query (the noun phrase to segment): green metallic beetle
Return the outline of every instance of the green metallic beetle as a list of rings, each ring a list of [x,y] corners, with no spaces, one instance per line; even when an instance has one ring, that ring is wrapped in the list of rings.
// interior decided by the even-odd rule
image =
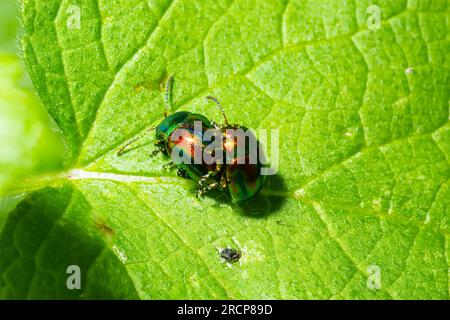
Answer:
[[[222,113],[225,121],[224,125],[218,125],[199,114],[183,111],[178,112],[168,115],[171,83],[174,78],[170,77],[166,85],[164,120],[155,129],[155,145],[158,149],[151,155],[155,155],[160,152],[172,158],[172,162],[163,167],[177,166],[179,176],[191,179],[199,183],[198,197],[210,190],[228,190],[232,199],[237,202],[247,200],[258,193],[266,180],[266,176],[262,174],[264,155],[261,149],[261,145],[247,128],[237,125],[230,125],[224,112],[219,102],[216,98],[210,96],[206,99],[214,101]],[[207,149],[211,142],[204,135],[209,130],[216,130],[215,139],[219,138],[220,149]],[[206,155],[216,156],[216,152],[220,153],[217,158],[225,160],[210,162],[202,160]],[[139,136],[126,144],[118,151],[118,156],[122,155],[128,146],[143,136]],[[240,135],[234,132],[247,134],[242,139]],[[238,145],[243,142],[243,148],[238,150]],[[254,140],[253,144],[248,141]]]

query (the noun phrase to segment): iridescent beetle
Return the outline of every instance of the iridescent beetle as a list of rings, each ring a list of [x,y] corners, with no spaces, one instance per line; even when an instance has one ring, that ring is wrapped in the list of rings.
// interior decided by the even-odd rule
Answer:
[[[206,98],[215,102],[224,117],[224,125],[218,125],[199,114],[183,111],[178,112],[168,115],[172,77],[166,83],[164,120],[156,127],[155,136],[155,145],[157,149],[152,153],[152,157],[160,152],[167,156],[180,153],[185,161],[174,163],[173,161],[163,167],[177,166],[178,170],[178,175],[185,178],[190,178],[199,183],[198,197],[210,190],[228,190],[233,200],[237,202],[247,200],[258,193],[266,180],[266,176],[262,174],[264,155],[260,143],[247,128],[237,125],[230,125],[220,103],[216,98],[210,96]],[[228,161],[216,162],[209,164],[203,161],[195,163],[194,156],[201,157],[210,141],[206,141],[204,133],[212,128],[220,134],[223,156]],[[126,144],[116,154],[120,157],[129,146],[145,135],[141,135]],[[243,151],[238,149],[239,134],[231,134],[236,131],[245,134]],[[201,123],[201,130],[195,130],[195,122]],[[252,154],[257,156],[250,161]],[[252,139],[257,143],[251,144]]]

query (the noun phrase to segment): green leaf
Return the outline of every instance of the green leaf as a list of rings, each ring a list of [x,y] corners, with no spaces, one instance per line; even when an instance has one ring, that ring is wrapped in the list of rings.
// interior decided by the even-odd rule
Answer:
[[[63,147],[59,137],[50,127],[50,122],[43,107],[38,101],[34,93],[27,88],[27,82],[24,77],[24,71],[18,58],[14,55],[0,52],[0,168],[0,192],[11,186],[14,182],[31,174],[37,174],[49,171],[61,169]]]
[[[450,56],[448,0],[375,1],[313,0],[163,1],[23,0],[23,17],[25,26],[24,53],[29,72],[38,93],[63,132],[71,153],[67,171],[53,178],[31,181],[38,185],[51,185],[27,196],[9,215],[0,237],[0,286],[4,297],[61,298],[266,298],[449,299],[450,211],[450,133],[449,114]],[[174,172],[160,169],[167,159],[150,157],[153,138],[149,136],[120,158],[116,154],[120,145],[162,120],[164,83],[169,74],[175,75],[173,98],[176,110],[198,111],[219,122],[221,114],[203,99],[210,94],[220,99],[231,121],[253,128],[280,128],[280,170],[253,202],[238,207],[217,195],[196,200],[194,182],[178,178]],[[79,265],[82,272],[82,290],[72,292],[66,288],[67,265]],[[218,252],[226,246],[241,250],[240,262],[230,265],[223,262]],[[370,31],[368,7],[373,4],[380,6],[381,29]],[[74,18],[73,5],[80,7],[80,29],[67,28]],[[379,270],[381,288],[370,285],[376,275]]]

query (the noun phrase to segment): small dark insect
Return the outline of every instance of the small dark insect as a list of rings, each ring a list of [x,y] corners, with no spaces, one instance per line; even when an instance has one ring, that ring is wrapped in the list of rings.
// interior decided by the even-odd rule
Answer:
[[[241,258],[241,254],[236,250],[231,248],[225,248],[221,250],[220,255],[225,261],[231,263],[236,262]]]

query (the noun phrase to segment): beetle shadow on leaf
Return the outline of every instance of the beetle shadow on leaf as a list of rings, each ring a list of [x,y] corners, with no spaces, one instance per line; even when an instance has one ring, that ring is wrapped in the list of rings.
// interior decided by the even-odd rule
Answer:
[[[268,190],[277,191],[277,193],[283,192],[287,192],[287,190],[284,181],[280,175],[268,176],[268,180],[262,190],[255,196],[245,201],[239,202],[232,202],[231,197],[222,191],[213,191],[205,196],[213,198],[217,203],[229,205],[231,204],[234,210],[240,214],[247,217],[262,218],[277,212],[282,206],[286,200],[286,197],[270,195],[265,193],[264,190]]]
[[[287,190],[283,178],[277,174],[278,175],[269,176],[267,181],[263,189],[256,195],[252,198],[246,201],[241,202],[234,204],[238,212],[243,215],[258,218],[263,218],[275,213],[281,208],[286,200],[286,197],[270,195],[265,193],[264,190],[270,190],[280,192],[286,192]]]

